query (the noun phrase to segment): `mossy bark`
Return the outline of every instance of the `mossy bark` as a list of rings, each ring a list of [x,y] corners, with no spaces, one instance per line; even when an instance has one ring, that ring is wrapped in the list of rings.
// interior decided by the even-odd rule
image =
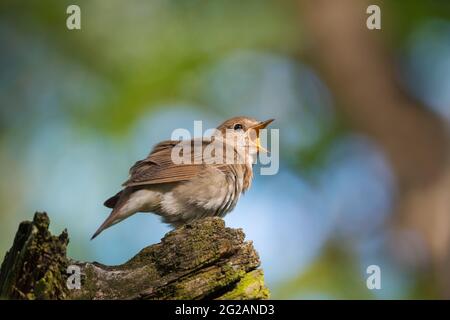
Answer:
[[[67,231],[65,231],[58,237],[51,235],[48,229],[50,223],[48,216],[44,213],[36,213],[32,222],[26,221],[21,223],[16,234],[13,245],[6,255],[0,270],[0,297],[12,299],[66,299],[68,292],[65,282],[67,265],[66,248],[69,241]]]
[[[0,297],[12,299],[265,299],[269,297],[269,292],[265,285],[258,255],[250,241],[244,241],[245,236],[241,229],[226,228],[221,218],[207,218],[174,230],[166,234],[160,243],[145,248],[129,261],[119,266],[108,266],[95,262],[77,262],[66,258],[66,247],[68,243],[68,237],[65,231],[58,237],[53,236],[48,232],[49,219],[45,213],[37,213],[33,222],[23,222],[19,227],[13,246],[6,255],[0,271]],[[66,269],[70,264],[79,266],[81,273],[81,288],[69,290],[66,285],[67,277]]]

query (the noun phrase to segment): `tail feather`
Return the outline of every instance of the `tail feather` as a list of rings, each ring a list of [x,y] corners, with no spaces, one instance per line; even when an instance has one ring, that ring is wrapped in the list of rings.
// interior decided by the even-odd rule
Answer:
[[[124,190],[120,191],[116,194],[108,199],[104,202],[104,206],[108,207],[113,209],[117,204],[123,192],[123,191]]]
[[[124,213],[122,209],[129,199],[131,193],[129,192],[125,192],[121,191],[113,197],[112,198],[118,197],[116,201],[115,199],[115,206],[112,211],[108,217],[101,225],[93,235],[90,240],[92,240],[98,236],[101,232],[119,222],[129,215],[125,216],[124,217]],[[108,199],[107,202],[109,201]]]
[[[119,197],[115,200],[115,205],[112,211],[108,217],[93,235],[91,240],[97,237],[101,232],[117,223],[118,223],[129,217],[137,212],[151,212],[154,206],[159,205],[160,193],[147,190],[137,190],[133,188],[126,188],[112,198]],[[106,201],[110,204],[110,200]]]
[[[113,211],[110,215],[102,224],[93,235],[90,240],[92,240],[97,237],[100,233],[114,224],[114,209]]]
[[[92,240],[97,237],[100,233],[112,226],[120,222],[126,218],[130,216],[128,215],[124,217],[119,211],[113,210],[110,215],[102,224],[93,235],[90,240]]]

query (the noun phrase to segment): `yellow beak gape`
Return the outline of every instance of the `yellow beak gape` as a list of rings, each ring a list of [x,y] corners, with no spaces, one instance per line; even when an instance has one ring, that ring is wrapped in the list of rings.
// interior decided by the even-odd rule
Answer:
[[[261,145],[260,138],[258,137],[256,141],[256,143],[257,149],[262,151],[266,153],[269,153],[269,150],[268,150]]]

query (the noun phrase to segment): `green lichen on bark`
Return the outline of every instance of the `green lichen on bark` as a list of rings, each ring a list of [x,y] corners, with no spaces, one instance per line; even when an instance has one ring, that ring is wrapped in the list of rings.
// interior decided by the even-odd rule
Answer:
[[[12,247],[6,254],[0,270],[0,297],[10,299],[64,299],[67,295],[67,289],[65,285],[65,271],[67,267],[66,249],[68,242],[68,236],[66,230],[59,236],[52,236],[48,229],[50,222],[46,213],[36,213],[34,217],[33,221],[26,221],[21,223],[18,230]]]
[[[264,276],[263,271],[258,269],[259,270],[254,270],[244,275],[234,287],[234,288],[217,299],[222,300],[235,300],[250,299],[255,300],[268,299],[270,294],[267,288],[264,283]]]
[[[245,236],[241,229],[226,228],[224,222],[221,218],[206,218],[174,230],[166,234],[160,243],[145,248],[123,265],[107,266],[99,263],[79,262],[68,260],[65,256],[65,247],[68,241],[66,232],[59,237],[51,236],[48,231],[48,216],[38,213],[33,223],[27,222],[21,224],[14,243],[3,264],[0,279],[5,278],[0,288],[8,288],[4,297],[10,298],[33,299],[37,298],[44,299],[263,299],[268,298],[268,290],[264,285],[262,270],[258,269],[260,262],[251,242],[244,240]],[[65,281],[65,269],[68,264],[77,264],[81,271],[81,288],[67,291]],[[34,274],[32,268],[36,264],[40,271],[38,277]],[[25,278],[26,290],[17,285],[23,283]],[[27,268],[16,267],[26,264]]]

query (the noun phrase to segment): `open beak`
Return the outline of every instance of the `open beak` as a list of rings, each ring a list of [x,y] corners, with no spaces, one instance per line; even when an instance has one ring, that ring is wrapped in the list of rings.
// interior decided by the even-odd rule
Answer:
[[[272,122],[276,119],[268,119],[270,120],[263,121],[250,128],[254,130],[255,130],[257,134],[256,142],[256,146],[258,150],[258,151],[262,151],[266,153],[270,152],[262,146],[260,142],[259,134],[259,130],[264,129]]]
[[[266,128],[269,124],[275,120],[276,119],[271,119],[264,121],[260,122],[257,124],[249,128],[256,130],[257,132],[261,129],[262,129]]]

